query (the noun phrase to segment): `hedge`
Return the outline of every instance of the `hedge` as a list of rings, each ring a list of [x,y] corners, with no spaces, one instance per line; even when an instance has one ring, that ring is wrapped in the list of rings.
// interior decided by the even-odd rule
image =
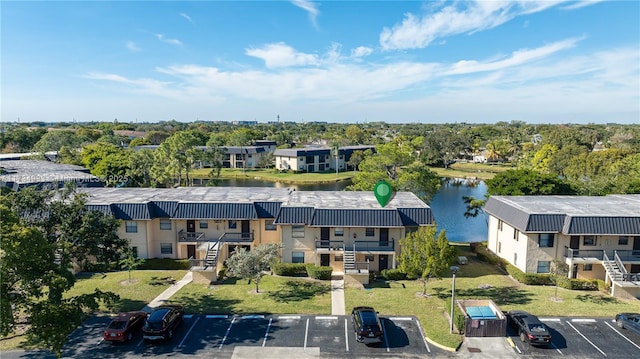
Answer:
[[[333,268],[329,266],[320,266],[310,265],[305,268],[309,277],[316,279],[325,280],[330,280],[333,270]]]
[[[403,280],[407,278],[407,274],[403,272],[398,269],[385,269],[381,271],[381,276],[388,280]]]
[[[277,275],[284,276],[290,276],[297,277],[304,276],[308,276],[306,266],[307,268],[308,264],[300,263],[277,263],[272,268],[273,272]]]
[[[156,258],[152,259],[146,259],[143,264],[135,269],[154,270],[189,270],[191,266],[188,259],[165,259]]]
[[[513,266],[509,264],[506,269],[509,274],[515,279],[521,283],[528,285],[548,285],[552,286],[555,285],[550,274],[525,273]],[[565,277],[561,277],[558,281],[557,286],[563,288],[573,290],[598,290],[606,292],[607,290],[606,285],[603,280],[591,279],[572,279]]]

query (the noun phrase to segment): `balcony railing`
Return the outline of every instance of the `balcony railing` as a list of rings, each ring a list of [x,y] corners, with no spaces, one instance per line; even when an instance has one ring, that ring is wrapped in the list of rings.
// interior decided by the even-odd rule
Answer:
[[[571,259],[578,258],[592,258],[602,260],[604,259],[604,250],[585,250],[573,249],[565,246],[565,251],[564,256]]]
[[[316,240],[315,243],[316,249],[338,250],[342,251],[343,249],[344,251],[344,241],[319,240]]]
[[[394,245],[394,241],[392,238],[391,240],[381,241],[360,241],[356,240],[354,244],[354,250],[357,251],[394,251],[395,246]]]
[[[253,232],[243,232],[241,233],[224,233],[220,238],[220,240],[230,244],[245,243],[249,243],[253,242],[254,238],[254,236]]]
[[[201,242],[206,241],[205,237],[203,232],[187,232],[181,229],[178,233],[178,241],[181,242]]]
[[[629,262],[640,262],[640,251],[638,250],[617,250],[616,249],[615,254],[619,259],[620,261]]]
[[[354,263],[355,267],[353,269],[349,269],[345,271],[349,274],[359,273],[364,274],[368,274],[370,270],[370,263],[368,262],[356,262]]]

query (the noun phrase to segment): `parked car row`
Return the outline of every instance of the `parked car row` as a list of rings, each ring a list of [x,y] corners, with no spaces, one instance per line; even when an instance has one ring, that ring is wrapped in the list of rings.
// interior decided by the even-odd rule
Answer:
[[[182,322],[184,317],[184,310],[182,306],[174,305],[167,305],[155,308],[148,314],[143,311],[138,311],[119,313],[109,324],[105,330],[103,336],[103,340],[111,342],[125,342],[131,340],[135,332],[142,329],[143,337],[144,341],[161,340],[167,340],[172,338],[176,330]]]

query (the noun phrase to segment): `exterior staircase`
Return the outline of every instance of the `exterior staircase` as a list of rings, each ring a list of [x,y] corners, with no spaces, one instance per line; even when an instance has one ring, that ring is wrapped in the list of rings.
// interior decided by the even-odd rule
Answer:
[[[610,260],[605,256],[603,263],[604,266],[606,271],[607,275],[611,278],[612,282],[618,282],[623,281],[623,275],[626,271],[625,270],[620,268],[617,261],[615,260]]]
[[[344,274],[350,271],[355,271],[356,269],[355,256],[355,250],[346,250],[345,248],[343,259]]]
[[[216,267],[218,259],[218,257],[220,242],[217,242],[209,248],[206,253],[206,255],[204,261],[204,266],[203,266],[205,270],[209,267]]]

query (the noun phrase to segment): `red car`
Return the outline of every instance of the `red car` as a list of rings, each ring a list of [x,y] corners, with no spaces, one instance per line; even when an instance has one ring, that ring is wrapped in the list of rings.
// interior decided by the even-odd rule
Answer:
[[[147,313],[143,311],[136,311],[132,312],[119,313],[109,324],[104,332],[103,337],[105,341],[116,342],[124,342],[130,340],[133,336],[133,332],[140,329],[145,322],[147,317]]]

